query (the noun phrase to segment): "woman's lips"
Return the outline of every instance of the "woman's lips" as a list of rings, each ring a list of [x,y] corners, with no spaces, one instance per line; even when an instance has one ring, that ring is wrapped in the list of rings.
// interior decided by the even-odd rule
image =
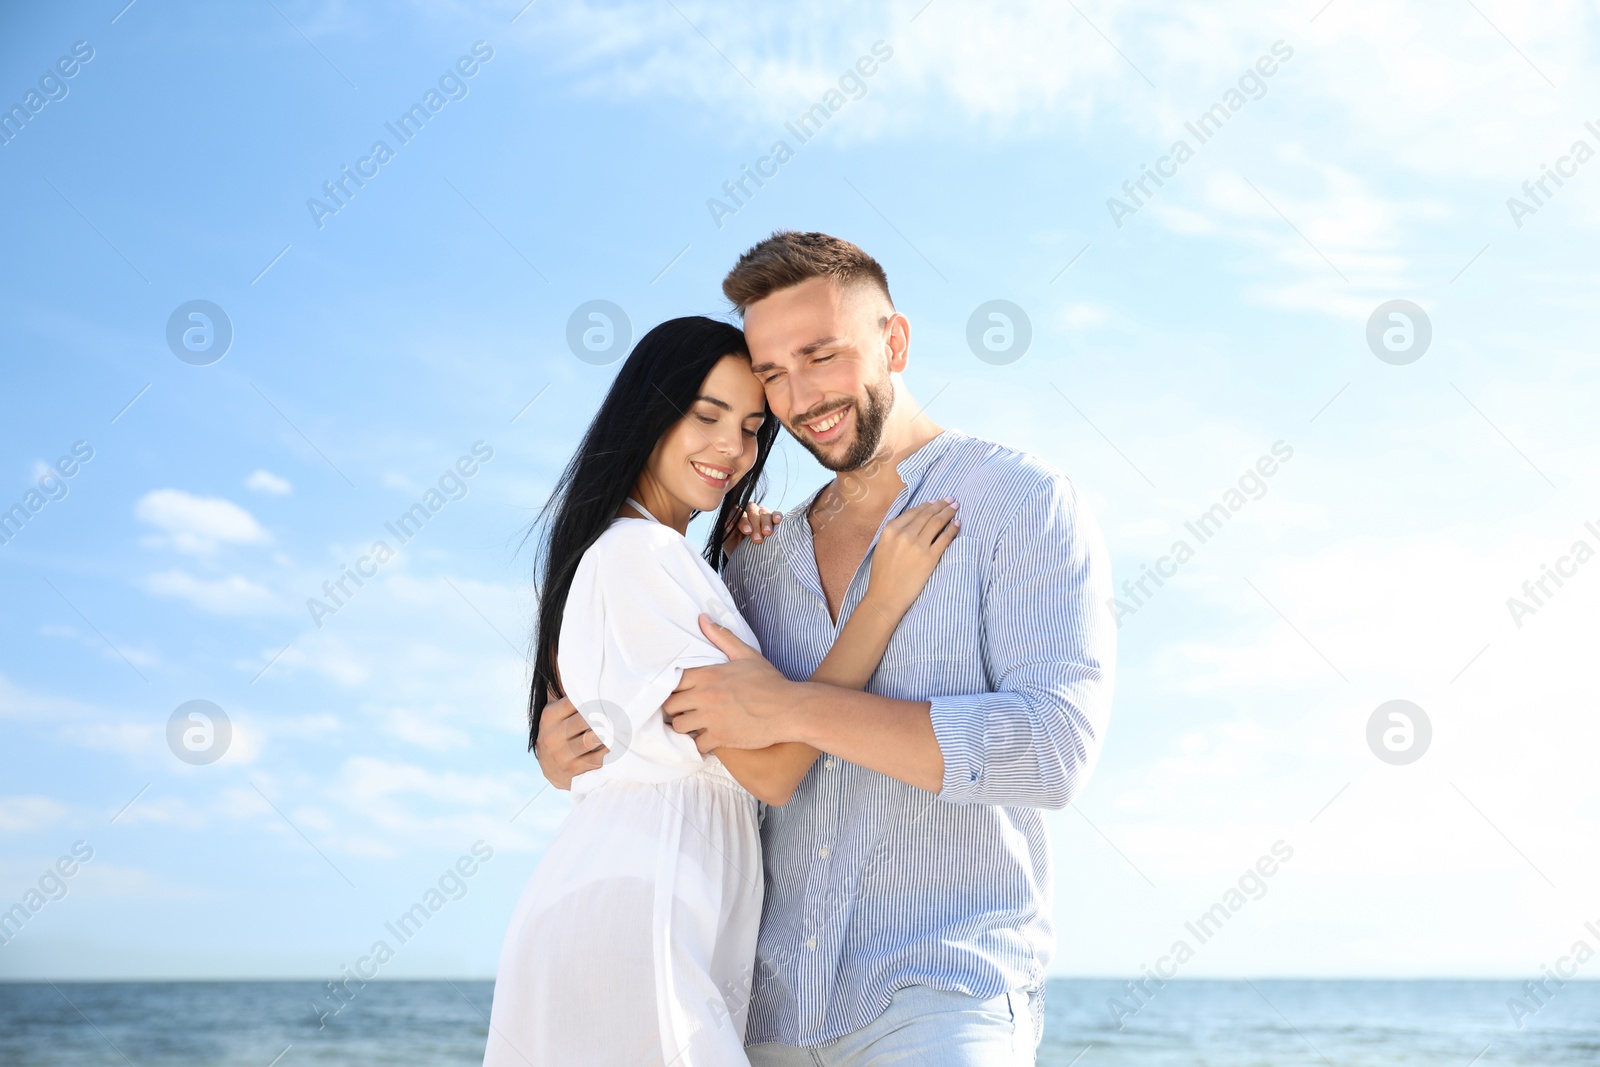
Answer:
[[[690,465],[697,475],[710,486],[719,490],[725,490],[731,482],[732,469],[718,465],[705,463],[698,461],[690,460]]]

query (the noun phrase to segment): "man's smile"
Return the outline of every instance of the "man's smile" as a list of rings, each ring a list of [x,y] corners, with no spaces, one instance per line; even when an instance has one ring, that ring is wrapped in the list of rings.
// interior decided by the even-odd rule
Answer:
[[[853,409],[853,405],[847,405],[815,419],[801,423],[811,437],[819,443],[827,443],[837,439],[843,435],[847,418]]]

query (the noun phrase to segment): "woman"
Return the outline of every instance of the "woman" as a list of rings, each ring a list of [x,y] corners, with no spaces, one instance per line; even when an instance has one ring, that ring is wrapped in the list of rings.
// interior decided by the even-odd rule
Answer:
[[[700,630],[699,616],[708,614],[753,647],[757,643],[716,572],[744,524],[756,539],[777,520],[752,503],[777,430],[739,329],[705,317],[666,321],[645,335],[625,362],[548,504],[530,717],[530,748],[551,691],[568,696],[610,749],[602,766],[572,779],[573,807],[520,899],[502,946],[485,1067],[718,1067],[747,1064],[742,1041],[764,883],[756,803],[785,804],[818,753],[802,744],[700,756],[693,739],[670,729],[660,709],[685,669],[726,659]],[[867,595],[812,678],[842,687],[865,687],[896,627],[958,531],[954,503],[940,501],[909,510],[886,526],[875,551]],[[703,559],[684,537],[691,518],[700,511],[717,513]]]

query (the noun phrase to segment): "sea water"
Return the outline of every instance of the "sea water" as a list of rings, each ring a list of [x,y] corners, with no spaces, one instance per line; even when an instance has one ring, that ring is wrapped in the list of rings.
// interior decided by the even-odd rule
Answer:
[[[1123,981],[1060,979],[1046,988],[1045,1033],[1037,1061],[1043,1067],[1376,1067],[1380,1065],[1595,1067],[1600,1064],[1600,982],[1571,982],[1532,998],[1520,983],[1507,981],[1185,980],[1130,990]],[[467,1065],[481,1062],[493,985],[482,981],[371,982],[334,1016],[318,982],[0,982],[0,1063],[10,1067],[200,1067],[243,1067]]]

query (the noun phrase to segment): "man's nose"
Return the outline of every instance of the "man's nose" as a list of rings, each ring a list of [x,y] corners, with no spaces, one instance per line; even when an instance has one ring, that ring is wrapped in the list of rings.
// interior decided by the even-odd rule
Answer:
[[[825,398],[824,392],[814,387],[802,374],[790,374],[789,379],[789,395],[790,405],[789,409],[791,417],[798,417],[816,408]]]

